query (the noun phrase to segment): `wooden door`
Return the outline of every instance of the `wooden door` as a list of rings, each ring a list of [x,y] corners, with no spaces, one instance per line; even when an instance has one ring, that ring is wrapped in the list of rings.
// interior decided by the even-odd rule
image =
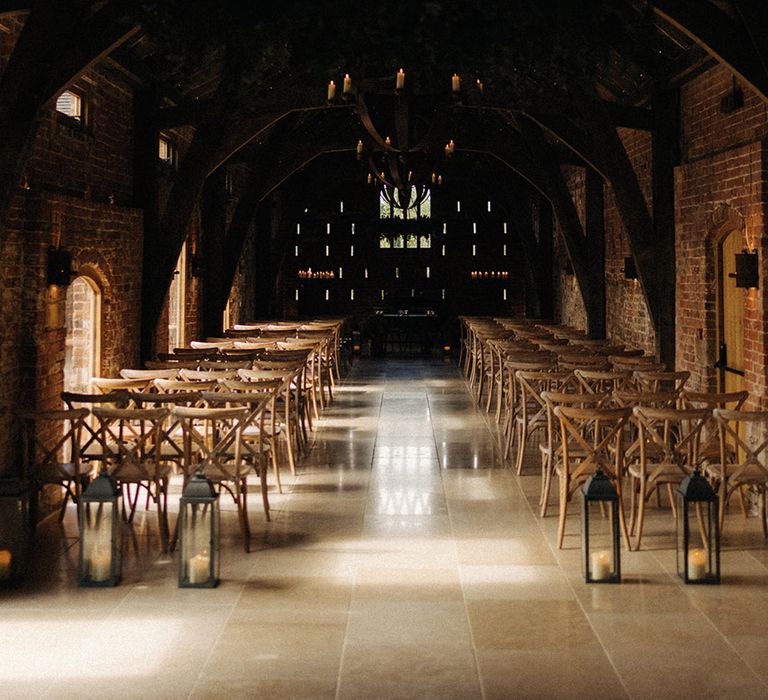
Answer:
[[[737,229],[728,234],[721,242],[719,248],[719,302],[718,306],[719,326],[719,390],[724,391],[738,391],[743,388],[744,354],[743,322],[744,318],[744,290],[736,287],[736,281],[731,275],[735,273],[735,255],[741,252],[743,247],[743,232]]]

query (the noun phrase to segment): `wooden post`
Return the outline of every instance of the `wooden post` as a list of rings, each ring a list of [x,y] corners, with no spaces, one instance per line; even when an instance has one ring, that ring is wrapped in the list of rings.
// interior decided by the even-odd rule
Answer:
[[[227,196],[225,183],[226,177],[225,168],[220,168],[205,181],[201,202],[201,227],[202,231],[201,250],[203,266],[202,287],[202,333],[205,337],[220,336],[223,330],[222,325],[223,308],[226,303],[222,279],[224,252],[224,242],[227,226]]]

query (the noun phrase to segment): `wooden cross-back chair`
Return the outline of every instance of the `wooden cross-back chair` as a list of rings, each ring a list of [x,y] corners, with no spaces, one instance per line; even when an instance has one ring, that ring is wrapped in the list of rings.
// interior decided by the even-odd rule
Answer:
[[[68,410],[87,409],[88,414],[83,423],[80,440],[80,459],[85,462],[99,461],[103,459],[102,446],[98,437],[97,423],[91,412],[94,407],[126,408],[131,405],[133,393],[126,391],[115,391],[105,394],[92,394],[72,392],[62,392],[61,398]]]
[[[683,390],[680,396],[680,403],[682,408],[703,408],[712,411],[717,408],[737,411],[741,410],[749,395],[748,391],[724,392],[699,392]],[[702,431],[701,443],[699,453],[702,464],[718,463],[720,459],[720,432],[713,415]],[[735,445],[731,444],[728,451],[732,459],[735,451]]]
[[[167,408],[128,408],[124,409],[95,407],[92,412],[98,423],[98,433],[104,456],[104,462],[112,478],[116,480],[123,492],[126,511],[123,515],[128,522],[133,522],[141,489],[146,489],[148,503],[150,498],[156,505],[160,538],[163,551],[168,549],[168,527],[167,508],[168,484],[171,470],[163,454],[162,447],[166,436],[165,425],[169,412]]]
[[[178,375],[178,369],[174,368],[160,369],[151,368],[149,369],[120,369],[120,376],[125,379],[142,379],[151,381],[158,378],[171,379],[175,379]]]
[[[719,494],[719,520],[721,532],[724,524],[724,518],[729,499],[734,492],[741,493],[743,488],[753,488],[757,493],[759,498],[760,512],[764,537],[768,537],[768,517],[766,513],[766,490],[768,486],[768,411],[741,411],[715,408],[712,413],[720,435],[720,457],[719,464],[707,464],[704,468],[706,473],[717,487]],[[742,510],[746,513],[742,499]]]
[[[557,541],[558,548],[563,548],[568,504],[579,486],[599,468],[610,478],[619,496],[619,519],[623,535],[629,549],[630,541],[622,503],[621,481],[624,455],[623,450],[624,428],[631,415],[631,408],[582,408],[571,406],[559,405],[554,407],[554,414],[559,419],[561,437],[560,452],[556,457],[554,469],[559,478],[559,519]]]
[[[226,408],[209,408],[175,407],[171,410],[174,418],[178,419],[182,428],[185,459],[185,481],[195,473],[200,472],[213,482],[219,491],[226,490],[231,496],[236,506],[245,551],[250,552],[250,527],[248,519],[248,494],[247,477],[252,465],[243,458],[242,435],[249,413],[248,407]]]
[[[633,549],[640,549],[647,500],[665,486],[674,516],[676,509],[673,486],[677,485],[699,465],[699,449],[701,432],[710,416],[709,410],[692,409],[658,408],[636,405],[633,409],[633,418],[638,428],[638,449],[627,462],[627,472],[631,480],[631,500],[630,533],[634,538]]]
[[[83,428],[89,411],[84,408],[65,410],[28,411],[19,414],[22,423],[23,447],[22,475],[30,485],[32,492],[30,519],[32,526],[36,525],[39,495],[46,485],[55,485],[65,490],[59,513],[59,522],[63,520],[69,499],[74,502],[79,512],[82,492],[89,479],[91,468],[81,461],[81,445]]]
[[[552,479],[556,462],[561,456],[561,434],[559,420],[553,411],[556,406],[597,407],[605,407],[610,400],[610,393],[598,393],[586,394],[575,392],[566,392],[544,391],[541,395],[546,407],[546,429],[544,442],[539,446],[541,465],[540,516],[546,518]]]
[[[517,370],[515,373],[518,389],[517,399],[520,407],[515,420],[516,424],[516,472],[519,476],[522,472],[523,462],[526,448],[530,440],[535,436],[546,433],[547,425],[547,406],[543,394],[547,392],[567,393],[569,389],[573,390],[573,373],[566,371],[535,371]]]
[[[504,447],[503,454],[504,459],[508,458],[515,444],[516,432],[516,421],[520,410],[519,391],[518,383],[516,376],[516,371],[553,371],[555,367],[553,356],[539,351],[537,352],[513,353],[507,356],[504,361],[503,370],[506,377],[503,392],[504,401],[502,410],[501,433]]]
[[[610,370],[575,369],[573,373],[578,385],[580,393],[602,393],[625,389],[632,378],[632,374],[626,371]]]
[[[654,371],[636,370],[632,374],[635,385],[638,390],[644,392],[666,392],[680,395],[690,377],[690,372],[686,371]]]
[[[278,418],[277,403],[278,397],[282,396],[285,383],[282,379],[259,381],[227,380],[221,383],[221,389],[228,394],[247,394],[255,400],[265,397],[269,397],[269,403],[262,411],[258,428],[250,420],[250,425],[244,430],[244,441],[253,440],[255,436],[264,441],[269,449],[273,470],[278,488],[278,492],[282,494],[278,441],[281,437],[287,439],[288,435]],[[286,453],[289,458],[289,466],[295,475],[295,464],[293,460],[293,451],[286,448]]]

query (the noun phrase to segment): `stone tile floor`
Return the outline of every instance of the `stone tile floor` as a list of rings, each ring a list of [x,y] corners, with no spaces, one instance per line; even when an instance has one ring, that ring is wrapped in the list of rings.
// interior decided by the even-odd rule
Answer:
[[[768,698],[768,551],[757,521],[730,514],[723,555],[724,583],[719,587],[685,587],[675,578],[670,512],[651,510],[643,552],[623,553],[624,583],[618,586],[584,585],[579,570],[578,507],[571,508],[564,550],[554,548],[557,504],[545,520],[536,515],[540,483],[532,451],[521,478],[500,463],[493,422],[475,408],[457,367],[440,360],[360,361],[336,391],[334,403],[320,420],[312,450],[295,477],[285,474],[283,494],[271,493],[273,522],[266,524],[255,493],[250,517],[255,536],[251,554],[243,554],[232,509],[224,514],[223,582],[217,589],[200,591],[176,588],[174,558],[159,553],[153,512],[139,519],[127,536],[124,582],[112,590],[77,589],[75,579],[77,544],[74,511],[61,526],[51,517],[38,530],[32,576],[20,589],[0,592],[0,695],[4,698],[488,698]]]

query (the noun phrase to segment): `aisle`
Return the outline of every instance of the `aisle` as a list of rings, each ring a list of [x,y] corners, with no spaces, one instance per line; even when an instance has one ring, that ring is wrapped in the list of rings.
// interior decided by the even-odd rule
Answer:
[[[764,629],[768,606],[765,548],[727,552],[723,560],[731,579],[723,587],[682,587],[672,574],[673,554],[669,549],[633,553],[625,559],[625,586],[586,586],[581,581],[576,520],[562,552],[553,549],[556,516],[541,520],[534,513],[539,483],[533,458],[521,479],[500,464],[486,417],[475,409],[458,369],[439,360],[360,361],[335,393],[335,401],[320,421],[311,453],[295,479],[286,474],[284,495],[272,494],[273,522],[265,525],[256,493],[251,516],[255,539],[251,554],[242,553],[233,514],[228,512],[221,587],[207,592],[177,589],[173,558],[157,555],[153,513],[139,524],[129,541],[124,583],[112,590],[79,590],[74,586],[75,526],[70,513],[62,533],[53,519],[44,522],[38,541],[43,550],[36,579],[22,590],[4,594],[2,606],[0,677],[5,697],[302,698],[457,698],[690,698],[693,687],[710,689],[695,696],[765,697],[767,640]]]

